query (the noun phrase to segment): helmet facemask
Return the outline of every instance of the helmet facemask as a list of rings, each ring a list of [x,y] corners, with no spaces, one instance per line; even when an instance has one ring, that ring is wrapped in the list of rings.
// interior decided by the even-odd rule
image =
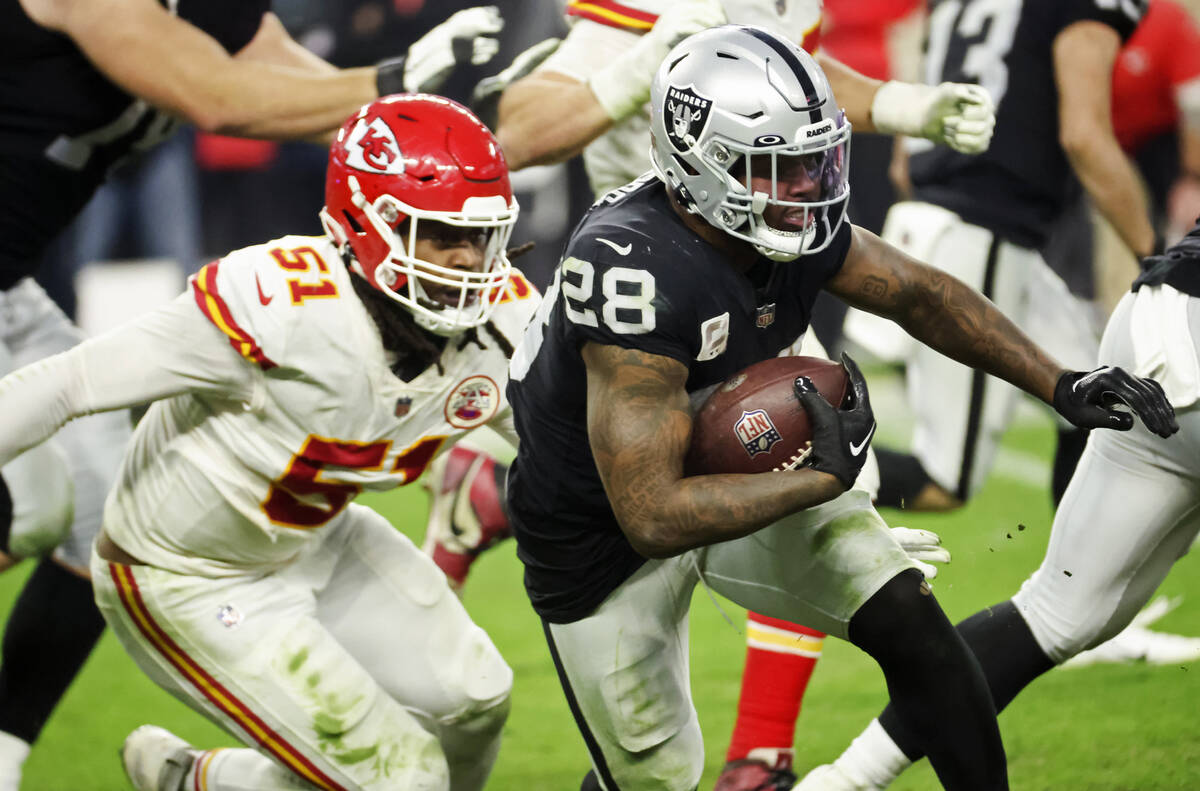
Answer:
[[[518,212],[501,197],[471,197],[466,200],[460,212],[425,211],[405,204],[393,195],[383,193],[372,203],[351,183],[352,199],[377,235],[388,242],[388,251],[373,270],[374,283],[383,293],[409,310],[420,327],[439,335],[450,336],[487,322],[496,306],[499,294],[509,278],[512,266],[505,252]],[[478,264],[470,269],[444,265],[418,255],[418,240],[428,240],[435,246],[461,241],[474,248]]]
[[[850,125],[837,105],[825,75],[813,58],[794,44],[763,29],[732,25],[705,30],[678,43],[661,65],[651,90],[651,161],[656,175],[679,197],[681,204],[716,228],[754,246],[759,253],[775,261],[789,261],[827,248],[843,221],[849,194],[848,176]]]
[[[330,149],[322,224],[355,274],[410,314],[421,329],[449,337],[487,322],[496,307],[512,268],[505,252],[518,212],[500,145],[488,129],[464,107],[444,97],[420,94],[401,94],[383,97],[363,107],[344,123]]]

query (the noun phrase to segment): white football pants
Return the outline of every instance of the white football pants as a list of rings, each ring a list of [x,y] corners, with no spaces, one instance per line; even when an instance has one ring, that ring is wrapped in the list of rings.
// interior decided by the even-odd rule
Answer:
[[[801,511],[749,536],[701,548],[664,560],[649,560],[587,617],[569,624],[545,623],[546,635],[569,704],[587,743],[596,775],[607,788],[691,791],[698,785],[704,765],[703,742],[690,690],[688,652],[688,611],[697,581],[754,612],[806,625],[845,639],[850,618],[874,593],[903,570],[914,567],[862,490],[854,489],[825,504]]]
[[[216,578],[181,575],[152,567],[111,564],[94,555],[92,566],[97,602],[109,625],[137,664],[159,685],[317,789],[401,789],[479,791],[497,756],[513,675],[485,632],[474,624],[434,563],[372,509],[352,504],[322,530],[321,540],[308,545],[294,563],[278,572]]]
[[[1146,603],[1177,560],[1187,552],[1200,528],[1200,404],[1194,402],[1176,411],[1181,431],[1165,440],[1147,431],[1138,421],[1131,431],[1092,430],[1084,453],[1055,516],[1045,559],[1013,599],[1041,648],[1056,662],[1061,662],[1118,634]],[[1131,324],[1133,295],[1129,294],[1119,303],[1106,330],[1100,352],[1103,361],[1138,373]],[[1191,337],[1200,344],[1200,300],[1189,299]]]

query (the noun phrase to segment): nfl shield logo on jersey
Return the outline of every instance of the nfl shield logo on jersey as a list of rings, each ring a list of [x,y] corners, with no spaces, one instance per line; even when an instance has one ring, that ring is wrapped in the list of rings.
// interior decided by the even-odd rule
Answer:
[[[769,452],[774,445],[783,439],[774,425],[766,411],[760,409],[742,413],[741,417],[736,423],[734,427],[735,432],[749,456],[753,457],[761,453]]]
[[[761,329],[765,329],[773,324],[775,319],[775,315],[776,303],[771,303],[767,305],[756,308],[756,326]]]
[[[663,115],[670,121],[665,124],[669,140],[678,151],[685,152],[698,140],[708,121],[712,104],[711,99],[700,96],[691,86],[683,87],[668,86]]]
[[[394,408],[394,413],[395,417],[404,417],[409,413],[413,401],[412,397],[397,397]]]

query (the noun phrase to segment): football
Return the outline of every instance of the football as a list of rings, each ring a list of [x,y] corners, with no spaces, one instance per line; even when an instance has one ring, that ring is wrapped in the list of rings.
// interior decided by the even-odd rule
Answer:
[[[810,377],[821,395],[832,405],[841,406],[849,388],[847,373],[840,363],[814,357],[790,356],[769,359],[747,367],[717,387],[694,415],[691,444],[685,460],[685,474],[757,473],[795,469],[807,458],[811,432],[810,418],[792,391],[794,380],[800,376]]]

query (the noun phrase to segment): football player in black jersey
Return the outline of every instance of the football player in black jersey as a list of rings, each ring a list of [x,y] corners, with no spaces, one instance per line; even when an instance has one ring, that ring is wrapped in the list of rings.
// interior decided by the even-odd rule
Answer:
[[[912,199],[892,206],[883,231],[884,239],[978,289],[1056,357],[1071,366],[1090,366],[1096,360],[1097,332],[1087,304],[1073,297],[1040,255],[1053,224],[1070,206],[1072,174],[1083,186],[1091,202],[1138,257],[1151,254],[1155,236],[1135,170],[1120,147],[1112,128],[1111,75],[1121,43],[1132,34],[1146,8],[1146,0],[1052,0],[1045,2],[970,0],[935,0],[930,4],[924,77],[928,83],[950,80],[978,83],[992,94],[997,104],[997,126],[988,151],[970,157],[912,140],[909,145]],[[883,350],[881,336],[896,338],[906,365],[910,403],[916,420],[910,456],[880,453],[882,487],[910,508],[940,510],[961,507],[986,480],[1018,394],[1012,388],[904,340],[895,329],[859,312],[846,320],[847,335],[866,348]],[[1084,433],[1061,423],[1054,479],[1056,501],[1083,447]]]
[[[380,94],[435,89],[462,56],[481,62],[496,51],[495,34],[503,24],[494,8],[467,9],[415,42],[406,55],[374,67],[339,70],[299,47],[269,10],[270,0],[18,0],[0,6],[0,194],[0,373],[72,347],[81,335],[31,278],[48,243],[75,217],[118,161],[165,138],[181,119],[211,132],[272,139],[328,139],[348,115]],[[57,550],[36,568],[8,619],[0,665],[0,790],[17,789],[21,764],[53,708],[104,628],[87,580],[88,561],[107,492],[129,435],[129,417],[113,413],[86,418],[5,466],[0,477],[0,567]]]
[[[694,790],[703,768],[703,746],[687,680],[687,610],[697,581],[757,612],[811,625],[853,642],[878,660],[898,705],[948,789],[1006,789],[1005,757],[985,679],[918,572],[860,490],[851,490],[874,427],[860,373],[849,363],[856,396],[852,407],[835,411],[798,381],[798,397],[817,425],[807,468],[757,475],[682,475],[691,427],[687,397],[751,364],[775,356],[804,331],[813,299],[821,288],[895,320],[916,337],[969,365],[982,367],[1051,404],[1075,424],[1128,429],[1134,418],[1108,406],[1104,393],[1117,393],[1139,419],[1163,436],[1177,428],[1158,385],[1112,368],[1086,375],[1062,369],[975,291],[844,221],[849,128],[818,65],[798,47],[756,27],[725,26],[691,36],[672,50],[658,71],[651,93],[654,174],[598,201],[570,238],[554,282],[513,359],[509,392],[522,445],[509,477],[509,503],[527,588],[593,764],[583,788]]]

